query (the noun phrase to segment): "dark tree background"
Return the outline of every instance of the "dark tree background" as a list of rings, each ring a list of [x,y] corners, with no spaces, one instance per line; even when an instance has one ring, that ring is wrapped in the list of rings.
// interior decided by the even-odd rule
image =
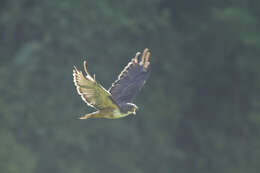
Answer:
[[[257,173],[260,169],[260,55],[260,0],[220,0],[216,1],[204,0],[147,0],[139,1],[101,0],[97,1],[83,0],[53,0],[49,1],[31,0],[0,0],[0,7],[0,156],[0,173],[93,173],[97,172],[154,173],[163,172],[194,173]],[[72,81],[72,68],[74,64],[82,67],[82,62],[86,58],[91,73],[96,73],[97,79],[108,89],[119,73],[137,51],[142,51],[146,47],[150,48],[152,55],[152,73],[147,83],[135,102],[139,107],[138,115],[116,120],[78,120],[79,115],[93,111],[82,102],[76,91]]]

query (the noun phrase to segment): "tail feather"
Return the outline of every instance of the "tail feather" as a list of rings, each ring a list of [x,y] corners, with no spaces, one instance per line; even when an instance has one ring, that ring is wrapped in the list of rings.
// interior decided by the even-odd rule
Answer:
[[[83,116],[79,117],[79,119],[83,119],[96,118],[102,118],[102,116],[100,112],[101,111],[95,111],[97,112],[93,112],[89,114],[87,114]]]
[[[87,119],[92,117],[92,115],[91,114],[87,114],[78,118],[81,119]]]

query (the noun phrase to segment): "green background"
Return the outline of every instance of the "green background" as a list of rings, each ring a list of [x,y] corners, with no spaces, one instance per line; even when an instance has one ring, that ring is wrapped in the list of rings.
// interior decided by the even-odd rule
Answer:
[[[255,173],[260,170],[260,11],[260,0],[196,0],[99,0],[95,1],[85,0],[0,0],[0,7],[0,173],[95,173],[99,172],[114,173],[118,172],[133,173]],[[94,111],[83,102],[76,92],[72,79],[72,69],[74,64],[82,69],[82,60],[87,60],[89,70],[105,88],[109,88],[120,72],[137,51],[141,51],[147,47],[151,50],[152,74],[135,102],[139,107],[137,115],[115,120],[100,119],[83,121],[76,119],[81,115]]]

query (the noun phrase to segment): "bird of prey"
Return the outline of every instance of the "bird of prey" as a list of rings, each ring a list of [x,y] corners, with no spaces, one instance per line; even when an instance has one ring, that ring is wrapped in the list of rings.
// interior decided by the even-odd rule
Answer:
[[[146,48],[143,52],[141,60],[138,58],[141,53],[137,52],[135,56],[128,64],[119,75],[117,80],[113,83],[111,87],[107,90],[101,86],[101,84],[96,81],[95,74],[92,78],[87,69],[86,61],[84,61],[84,69],[86,73],[86,76],[83,75],[82,71],[78,70],[74,65],[73,75],[74,83],[76,87],[78,93],[85,102],[90,106],[96,109],[98,111],[80,117],[80,119],[97,118],[101,118],[114,119],[123,117],[127,116],[131,114],[136,114],[137,106],[132,103],[133,99],[137,94],[138,92],[143,86],[149,75],[150,69],[150,51]]]

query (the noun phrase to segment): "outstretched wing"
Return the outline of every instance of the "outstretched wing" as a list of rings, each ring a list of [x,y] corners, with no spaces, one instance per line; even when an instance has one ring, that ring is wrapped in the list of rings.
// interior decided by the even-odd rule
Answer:
[[[118,108],[118,107],[114,101],[112,100],[111,95],[108,91],[104,89],[101,85],[97,83],[95,79],[95,74],[93,79],[87,70],[86,61],[84,61],[84,68],[87,75],[88,76],[84,76],[81,70],[80,72],[74,65],[73,75],[74,79],[74,83],[77,89],[78,93],[81,97],[88,105],[93,107],[97,109],[112,108]]]
[[[148,49],[146,48],[143,52],[141,61],[139,63],[138,58],[140,54],[140,52],[136,53],[136,55],[128,64],[120,74],[117,80],[113,83],[111,87],[108,91],[111,93],[113,100],[115,100],[117,104],[124,103],[128,103],[132,102],[132,101],[137,94],[138,92],[143,86],[149,75],[150,69],[150,63],[149,61],[150,57],[150,53]]]

